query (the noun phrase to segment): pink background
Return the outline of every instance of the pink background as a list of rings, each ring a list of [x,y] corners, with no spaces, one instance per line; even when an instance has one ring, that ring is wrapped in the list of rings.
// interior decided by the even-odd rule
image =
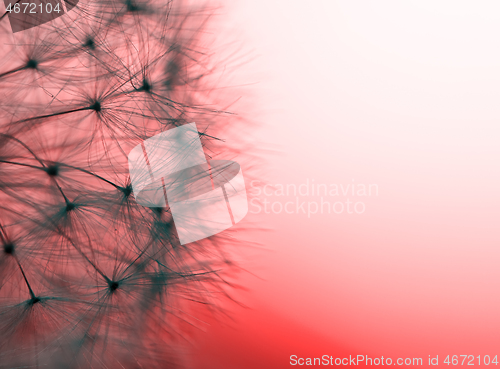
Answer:
[[[252,49],[254,58],[239,69],[240,79],[257,83],[247,88],[255,95],[254,120],[262,124],[255,136],[257,154],[264,159],[262,178],[270,184],[302,184],[308,179],[327,184],[375,183],[380,194],[362,199],[367,206],[364,214],[268,214],[250,214],[243,225],[266,229],[248,234],[264,251],[242,250],[242,261],[256,277],[243,273],[241,283],[250,289],[239,297],[249,308],[232,307],[234,321],[215,321],[200,335],[195,358],[198,368],[288,368],[290,355],[305,357],[367,354],[373,357],[422,357],[426,365],[428,356],[465,355],[500,355],[500,212],[500,173],[498,169],[500,126],[500,4],[495,1],[337,1],[233,0],[225,5],[226,30]],[[270,201],[284,201],[274,196]]]

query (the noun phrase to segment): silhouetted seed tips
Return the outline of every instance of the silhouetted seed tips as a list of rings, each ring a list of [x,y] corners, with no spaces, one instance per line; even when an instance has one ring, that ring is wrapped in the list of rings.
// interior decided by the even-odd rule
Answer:
[[[127,11],[131,12],[135,12],[139,10],[139,7],[131,0],[126,0],[125,3],[127,7]]]
[[[127,187],[120,187],[120,189],[123,193],[125,197],[129,197],[131,195],[132,191],[132,186],[130,185],[125,186]]]
[[[89,36],[83,45],[84,47],[94,50],[95,48],[95,42],[93,38],[90,37]]]
[[[99,101],[95,101],[92,105],[89,106],[89,109],[93,110],[97,112],[100,112],[101,110],[101,103]]]
[[[35,60],[34,59],[30,59],[26,64],[26,68],[29,69],[37,69],[39,63]]]
[[[138,91],[151,92],[152,88],[151,84],[145,79],[144,78],[143,84],[138,90]]]
[[[48,175],[53,177],[58,175],[59,173],[59,167],[56,165],[51,165],[47,167],[46,166],[45,170]]]
[[[108,283],[110,291],[112,292],[116,291],[119,287],[119,283],[115,281],[109,281]]]
[[[14,248],[15,250],[14,244],[10,243],[7,243],[3,245],[3,247],[4,253],[10,255],[14,254]]]
[[[39,297],[35,296],[34,296],[29,300],[27,301],[28,305],[32,306],[35,305],[35,304],[40,302],[42,300]]]
[[[151,210],[157,215],[161,215],[164,209],[160,207],[152,207]]]

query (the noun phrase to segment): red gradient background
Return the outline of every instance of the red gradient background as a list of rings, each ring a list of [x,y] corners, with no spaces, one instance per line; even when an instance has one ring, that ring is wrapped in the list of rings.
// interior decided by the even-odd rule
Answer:
[[[249,271],[240,282],[250,290],[238,296],[247,307],[232,307],[232,320],[211,323],[199,337],[193,365],[197,368],[290,368],[290,355],[305,357],[363,355],[397,358],[422,358],[426,368],[429,356],[439,355],[440,367],[446,355],[500,355],[500,237],[498,225],[500,218],[499,126],[500,68],[500,5],[493,1],[335,1],[236,0],[226,5],[227,31],[254,47],[256,58],[242,67],[241,79],[258,82],[250,88],[258,95],[255,120],[262,124],[254,142],[264,159],[263,183],[300,185],[308,180],[328,184],[378,184],[378,196],[364,197],[366,211],[362,214],[248,214],[244,225],[264,228],[246,235],[261,246],[261,252],[242,250],[242,261]],[[270,196],[269,201],[285,201],[282,197]],[[319,200],[308,196],[305,201]]]

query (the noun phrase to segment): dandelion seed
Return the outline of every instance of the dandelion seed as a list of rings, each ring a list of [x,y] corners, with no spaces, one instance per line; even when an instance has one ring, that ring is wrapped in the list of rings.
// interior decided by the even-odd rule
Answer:
[[[14,244],[10,243],[7,243],[3,245],[3,249],[4,253],[10,255],[14,254],[14,250],[15,250]]]

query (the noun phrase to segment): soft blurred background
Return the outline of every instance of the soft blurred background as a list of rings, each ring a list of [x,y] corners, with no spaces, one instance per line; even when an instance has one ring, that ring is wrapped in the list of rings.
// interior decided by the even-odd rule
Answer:
[[[230,0],[222,7],[225,31],[252,48],[251,57],[237,72],[254,96],[254,120],[261,124],[255,136],[256,152],[263,160],[260,186],[313,183],[330,185],[377,184],[378,194],[362,197],[349,194],[324,198],[329,201],[363,201],[366,210],[361,214],[306,214],[295,211],[264,214],[251,206],[244,225],[264,229],[246,234],[261,250],[242,250],[241,262],[250,271],[242,276],[241,284],[250,290],[237,294],[244,307],[230,305],[231,319],[208,322],[198,340],[193,359],[195,368],[290,368],[290,355],[305,357],[363,355],[397,358],[422,358],[425,367],[429,356],[439,355],[440,366],[447,355],[500,355],[500,251],[499,212],[500,104],[500,3],[493,1],[422,0],[418,1],[320,0],[305,1],[264,0]],[[260,200],[283,203],[297,201],[295,196],[278,196],[270,186]],[[299,201],[320,202],[320,196],[299,196]],[[247,183],[249,191],[259,191]]]

